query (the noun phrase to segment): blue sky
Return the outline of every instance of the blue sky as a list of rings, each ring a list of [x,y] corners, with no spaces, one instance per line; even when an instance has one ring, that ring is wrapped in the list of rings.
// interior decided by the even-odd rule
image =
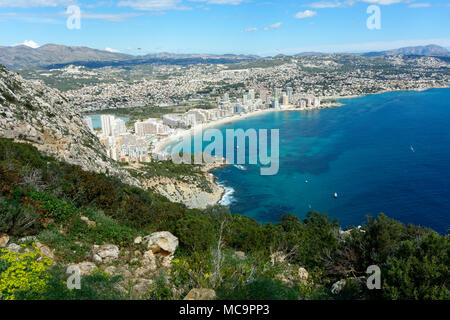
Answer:
[[[124,53],[139,54],[154,52],[193,53],[226,53],[272,55],[280,53],[292,54],[304,51],[343,52],[355,52],[390,49],[405,46],[434,43],[450,48],[450,5],[448,0],[278,0],[103,0],[0,0],[0,45],[8,46],[23,43],[33,46],[54,43],[120,51]],[[69,5],[77,5],[81,10],[81,29],[68,29],[66,25],[67,15],[66,11]],[[366,11],[371,4],[379,6],[381,14],[381,30],[371,30],[367,28],[366,21],[369,15]]]

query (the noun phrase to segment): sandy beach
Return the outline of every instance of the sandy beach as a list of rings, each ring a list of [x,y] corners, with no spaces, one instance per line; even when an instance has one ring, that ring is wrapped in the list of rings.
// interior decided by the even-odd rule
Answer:
[[[155,146],[153,150],[155,152],[162,152],[166,146],[170,144],[175,141],[179,140],[185,137],[194,134],[194,132],[205,129],[240,120],[265,114],[273,112],[288,111],[303,111],[314,110],[335,107],[344,105],[340,103],[334,103],[332,104],[328,104],[322,105],[317,108],[307,108],[289,107],[277,109],[272,108],[268,109],[259,110],[249,113],[236,115],[224,118],[206,123],[197,125],[191,128],[172,135],[166,138],[161,139]]]

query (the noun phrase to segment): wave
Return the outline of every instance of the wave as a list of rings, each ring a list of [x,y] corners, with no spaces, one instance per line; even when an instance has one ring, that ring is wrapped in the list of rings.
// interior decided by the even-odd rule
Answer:
[[[232,187],[225,186],[223,183],[220,182],[216,183],[225,189],[223,190],[225,190],[221,200],[219,202],[220,205],[227,206],[231,205],[232,203],[236,201],[233,195],[235,191]]]

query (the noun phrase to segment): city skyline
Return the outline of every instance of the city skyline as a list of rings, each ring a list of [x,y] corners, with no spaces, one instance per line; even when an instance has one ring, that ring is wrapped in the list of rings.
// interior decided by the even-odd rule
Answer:
[[[1,35],[0,45],[7,46],[25,44],[34,47],[48,43],[92,47],[98,49],[136,55],[157,52],[222,54],[226,53],[262,55],[293,54],[306,51],[335,52],[357,52],[385,50],[408,46],[435,44],[450,48],[450,38],[447,31],[450,24],[447,19],[450,6],[443,1],[401,0],[280,1],[206,0],[129,0],[114,1],[32,0],[9,1],[0,0],[0,24],[4,30],[15,30]],[[68,29],[67,24],[68,14],[67,8],[71,5],[77,5],[81,11],[81,28]],[[381,29],[368,29],[366,20],[372,15],[366,11],[371,4],[380,7]]]

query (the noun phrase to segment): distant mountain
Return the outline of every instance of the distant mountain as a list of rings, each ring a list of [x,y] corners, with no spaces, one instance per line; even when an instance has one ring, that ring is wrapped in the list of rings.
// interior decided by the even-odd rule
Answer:
[[[327,53],[315,52],[300,52],[302,53],[295,54],[295,56],[300,57],[315,56],[319,56],[328,55]]]
[[[204,54],[188,54],[154,53],[141,56],[137,56],[94,49],[86,47],[79,47],[51,44],[47,44],[36,49],[23,45],[8,47],[0,47],[0,63],[11,69],[44,67],[45,68],[56,68],[63,67],[70,64],[87,66],[92,68],[108,66],[120,66],[135,65],[155,63],[178,64],[211,63],[230,63],[255,60],[259,56],[249,55],[242,55],[226,54],[222,55]]]
[[[407,47],[391,50],[375,52],[370,52],[362,54],[363,56],[370,57],[382,56],[403,55],[410,55],[433,56],[449,56],[450,52],[446,48],[436,45],[428,45],[426,46],[421,46]]]
[[[33,48],[23,45],[8,47],[0,47],[0,64],[12,69],[16,69],[26,67],[36,67],[45,66],[53,64],[59,64],[68,63],[76,61],[116,61],[134,58],[134,56],[120,53],[116,53],[84,47],[67,46],[52,44],[47,44],[37,48]]]

